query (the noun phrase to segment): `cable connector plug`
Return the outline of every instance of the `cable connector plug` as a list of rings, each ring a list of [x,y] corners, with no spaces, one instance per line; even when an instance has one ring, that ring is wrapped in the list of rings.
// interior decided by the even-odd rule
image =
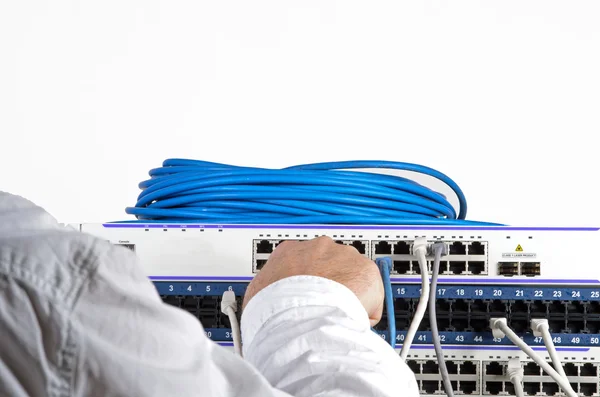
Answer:
[[[532,319],[530,325],[531,323],[531,328],[533,333],[535,337],[543,337],[544,335],[544,330],[545,330],[549,331],[549,324],[547,319]]]
[[[523,381],[524,374],[524,370],[519,359],[515,357],[516,358],[511,358],[508,362],[507,370],[507,374],[510,380],[514,382],[514,381],[521,382]]]
[[[448,246],[446,243],[438,241],[438,242],[433,243],[430,247],[430,253],[431,255],[435,255],[438,251],[440,252],[440,256],[444,256],[448,254]]]
[[[382,257],[376,259],[375,262],[381,272],[385,272],[390,275],[393,269],[393,262],[391,258],[389,257]]]
[[[507,319],[505,318],[491,318],[490,321],[490,327],[492,331],[493,337],[501,339],[505,337],[505,333],[501,330],[502,324],[507,327]]]
[[[223,314],[229,315],[228,309],[231,308],[235,314],[236,311],[237,313],[237,303],[235,293],[232,291],[225,291],[223,294],[221,304],[221,310]]]
[[[426,237],[418,237],[414,240],[413,245],[413,254],[418,255],[420,251],[421,252],[425,255],[427,254],[428,243]]]

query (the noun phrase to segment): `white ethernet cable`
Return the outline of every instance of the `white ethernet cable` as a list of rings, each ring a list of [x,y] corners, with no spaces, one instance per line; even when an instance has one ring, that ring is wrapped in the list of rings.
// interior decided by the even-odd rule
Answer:
[[[518,347],[539,365],[547,374],[551,376],[569,397],[577,397],[578,395],[572,388],[570,384],[566,378],[564,378],[557,372],[516,334],[508,325],[506,318],[492,318],[490,321],[490,325],[494,338],[502,338],[506,336]]]
[[[524,371],[519,358],[511,358],[508,363],[507,374],[511,382],[514,385],[516,397],[524,397],[524,392],[522,383],[524,374]]]
[[[409,328],[400,353],[400,357],[404,360],[406,359],[412,344],[413,340],[427,309],[430,289],[428,277],[428,271],[426,255],[427,251],[427,240],[423,237],[418,237],[413,244],[413,252],[417,257],[421,274],[422,286],[421,296],[414,316]]]
[[[535,337],[542,337],[542,338],[556,370],[563,378],[568,379],[565,373],[561,362],[555,347],[553,343],[551,335],[549,329],[549,324],[547,319],[532,319],[531,324],[531,328]]]
[[[221,305],[221,309],[222,313],[226,314],[230,320],[235,353],[242,357],[241,340],[241,332],[237,317],[236,318],[237,307],[237,303],[234,291],[225,291],[222,297]]]

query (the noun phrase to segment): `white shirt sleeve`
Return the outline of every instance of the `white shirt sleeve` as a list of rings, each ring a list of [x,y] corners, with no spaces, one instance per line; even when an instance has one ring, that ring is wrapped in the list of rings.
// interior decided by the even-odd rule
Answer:
[[[357,297],[345,286],[323,278],[308,276],[297,276],[281,280],[269,286],[255,296],[246,307],[242,319],[242,329],[244,357],[258,369],[273,386],[297,397],[312,396],[419,396],[414,375],[389,344],[371,331],[368,315]]]

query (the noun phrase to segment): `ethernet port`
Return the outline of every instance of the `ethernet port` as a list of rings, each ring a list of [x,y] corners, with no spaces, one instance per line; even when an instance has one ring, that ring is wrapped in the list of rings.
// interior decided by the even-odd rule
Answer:
[[[529,329],[529,323],[526,318],[511,318],[509,322],[509,326],[512,328],[515,333],[520,334],[527,332]]]
[[[483,314],[487,312],[487,308],[488,308],[487,302],[484,301],[479,299],[477,299],[470,302],[470,312],[473,313],[479,313]]]
[[[507,308],[506,305],[506,301],[494,300],[489,303],[489,309],[491,313],[506,313]]]
[[[583,314],[584,312],[585,307],[583,303],[584,302],[576,301],[571,301],[567,303],[566,308],[567,312],[569,315],[576,314]]]
[[[535,301],[530,302],[530,313],[531,311],[532,318],[545,318],[547,315],[547,308],[546,303],[542,301],[537,300]]]
[[[453,314],[461,314],[465,315],[469,313],[468,305],[467,301],[466,301],[462,299],[458,299],[453,302],[452,309]]]
[[[576,321],[572,320],[567,322],[567,327],[570,333],[572,333],[576,334],[581,332],[584,327],[584,321],[582,320]]]
[[[600,302],[598,301],[592,301],[588,303],[587,309],[587,313],[590,314],[600,314]]]
[[[535,395],[541,391],[540,383],[536,382],[524,382],[523,387],[525,395],[529,395],[531,396]]]
[[[472,332],[483,332],[488,330],[489,328],[489,321],[485,318],[471,318],[470,321],[470,328]]]
[[[471,255],[485,255],[485,246],[480,242],[472,242],[468,247],[468,254]]]
[[[458,365],[453,361],[446,361],[446,365],[448,373],[451,374],[458,374]]]
[[[518,263],[516,262],[498,262],[498,275],[508,277],[517,276],[519,271],[518,267]]]
[[[360,254],[366,254],[366,246],[363,242],[359,241],[353,241],[350,245],[354,247]]]
[[[515,396],[515,393],[514,384],[511,383],[513,382],[506,382],[504,383],[505,391],[508,395]]]
[[[421,323],[419,325],[418,330],[421,331],[431,331],[430,318],[429,320],[428,313],[426,313],[426,317],[422,319]]]
[[[449,249],[449,254],[452,255],[466,255],[466,245],[461,242],[457,241],[450,244]]]
[[[485,373],[487,375],[503,375],[504,373],[504,366],[502,365],[498,362],[490,362],[486,364],[486,368]]]
[[[527,314],[528,312],[528,306],[526,302],[524,301],[516,300],[518,301],[511,302],[510,305],[510,312],[514,314]]]
[[[558,384],[554,383],[542,383],[542,392],[546,394],[548,396],[552,396],[558,394],[559,390],[559,388]]]
[[[255,269],[257,270],[261,270],[267,262],[267,260],[263,259],[257,259],[256,261],[256,265]]]
[[[584,365],[580,367],[580,376],[591,376],[596,377],[597,375],[597,367],[593,364],[589,363],[585,363]]]
[[[600,333],[600,320],[597,320],[587,319],[586,324],[586,332],[590,334],[596,334]]]
[[[541,369],[539,365],[537,363],[533,362],[528,362],[528,363],[524,365],[524,375],[527,376],[540,376],[541,374]]]
[[[483,261],[469,261],[468,264],[468,271],[476,276],[485,272],[485,262]]]
[[[551,333],[562,333],[565,327],[565,323],[564,319],[560,320],[554,320],[550,319],[549,322],[549,329]]]
[[[450,311],[450,305],[451,301],[438,299],[437,301],[436,299],[436,312],[437,314],[442,313],[446,313]]]
[[[394,300],[394,304],[396,312],[396,313],[401,312],[409,312],[411,308],[411,301],[403,298],[397,298]]]
[[[399,241],[394,245],[393,250],[394,254],[397,255],[410,255],[410,245],[408,242],[404,241]]]
[[[477,367],[473,362],[469,361],[466,361],[462,363],[460,367],[460,371],[461,375],[473,375],[477,374]]]
[[[539,262],[521,262],[521,275],[531,277],[535,276],[539,276],[541,273],[541,266]]]
[[[465,261],[449,261],[449,272],[456,275],[462,274],[466,269],[467,268],[466,263]]]
[[[460,384],[459,391],[463,391],[461,392],[466,395],[470,395],[477,391],[477,382],[475,381],[460,381]]]
[[[273,245],[270,241],[266,240],[262,240],[256,244],[256,253],[261,254],[269,254],[273,252]]]
[[[413,373],[418,374],[422,373],[421,372],[421,364],[414,360],[407,360],[406,363]]]
[[[170,295],[168,296],[161,296],[163,302],[169,305],[177,307],[180,307],[180,298],[176,296]]]
[[[410,270],[410,261],[393,261],[393,263],[394,271],[398,274],[407,274]]]
[[[392,247],[388,242],[384,241],[380,241],[376,243],[375,248],[375,254],[388,255],[392,254]]]
[[[563,365],[563,369],[567,377],[568,376],[578,376],[578,366],[572,363],[566,363]]]
[[[580,383],[580,394],[582,394],[585,396],[592,396],[598,393],[598,384],[596,383]]]
[[[503,389],[503,382],[501,382],[487,381],[485,384],[486,390],[488,394],[493,395],[498,395]]]
[[[463,332],[467,329],[468,325],[468,319],[466,318],[454,318],[454,316],[451,320],[450,325],[452,329],[456,332]]]
[[[437,362],[431,360],[424,363],[423,362],[422,369],[422,373],[425,374],[439,374],[439,367]]]
[[[550,315],[558,314],[563,315],[565,314],[565,306],[564,301],[551,301],[549,305],[548,306]]]
[[[424,393],[429,395],[434,394],[439,390],[439,381],[426,380],[422,380],[422,389]]]
[[[450,319],[448,318],[442,318],[438,317],[437,323],[438,321],[438,327],[439,331],[443,332],[450,331]]]
[[[190,311],[188,312],[196,311],[198,308],[199,301],[198,297],[192,296],[187,296],[183,299],[181,307],[185,310]]]

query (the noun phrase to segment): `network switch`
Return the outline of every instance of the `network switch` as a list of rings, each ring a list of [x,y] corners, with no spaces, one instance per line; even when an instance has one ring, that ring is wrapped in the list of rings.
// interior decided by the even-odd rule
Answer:
[[[508,359],[519,356],[525,366],[524,388],[526,395],[548,396],[565,394],[554,381],[506,338],[493,338],[489,319],[502,317],[519,336],[549,361],[542,338],[534,335],[529,324],[534,319],[547,319],[552,337],[570,381],[579,395],[599,397],[598,368],[600,361],[600,261],[589,248],[600,244],[599,228],[522,228],[489,226],[465,227],[246,225],[227,225],[111,223],[78,225],[81,231],[90,233],[135,251],[164,301],[191,313],[202,323],[208,337],[225,346],[231,346],[232,340],[229,319],[219,311],[221,296],[227,290],[233,291],[240,301],[248,284],[261,269],[281,242],[287,240],[305,240],[324,235],[330,236],[336,243],[353,246],[367,258],[389,257],[393,262],[392,279],[397,333],[389,336],[386,320],[373,329],[384,339],[394,338],[397,350],[401,348],[421,294],[419,267],[412,246],[415,238],[424,237],[431,243],[440,241],[447,245],[448,255],[444,256],[436,296],[436,309],[439,332],[453,388],[457,394],[478,396],[489,395],[514,395],[514,389],[506,373]],[[427,312],[415,337],[407,362],[415,372],[422,395],[439,395],[444,393],[432,344],[433,339]],[[428,257],[429,273],[434,258]]]

